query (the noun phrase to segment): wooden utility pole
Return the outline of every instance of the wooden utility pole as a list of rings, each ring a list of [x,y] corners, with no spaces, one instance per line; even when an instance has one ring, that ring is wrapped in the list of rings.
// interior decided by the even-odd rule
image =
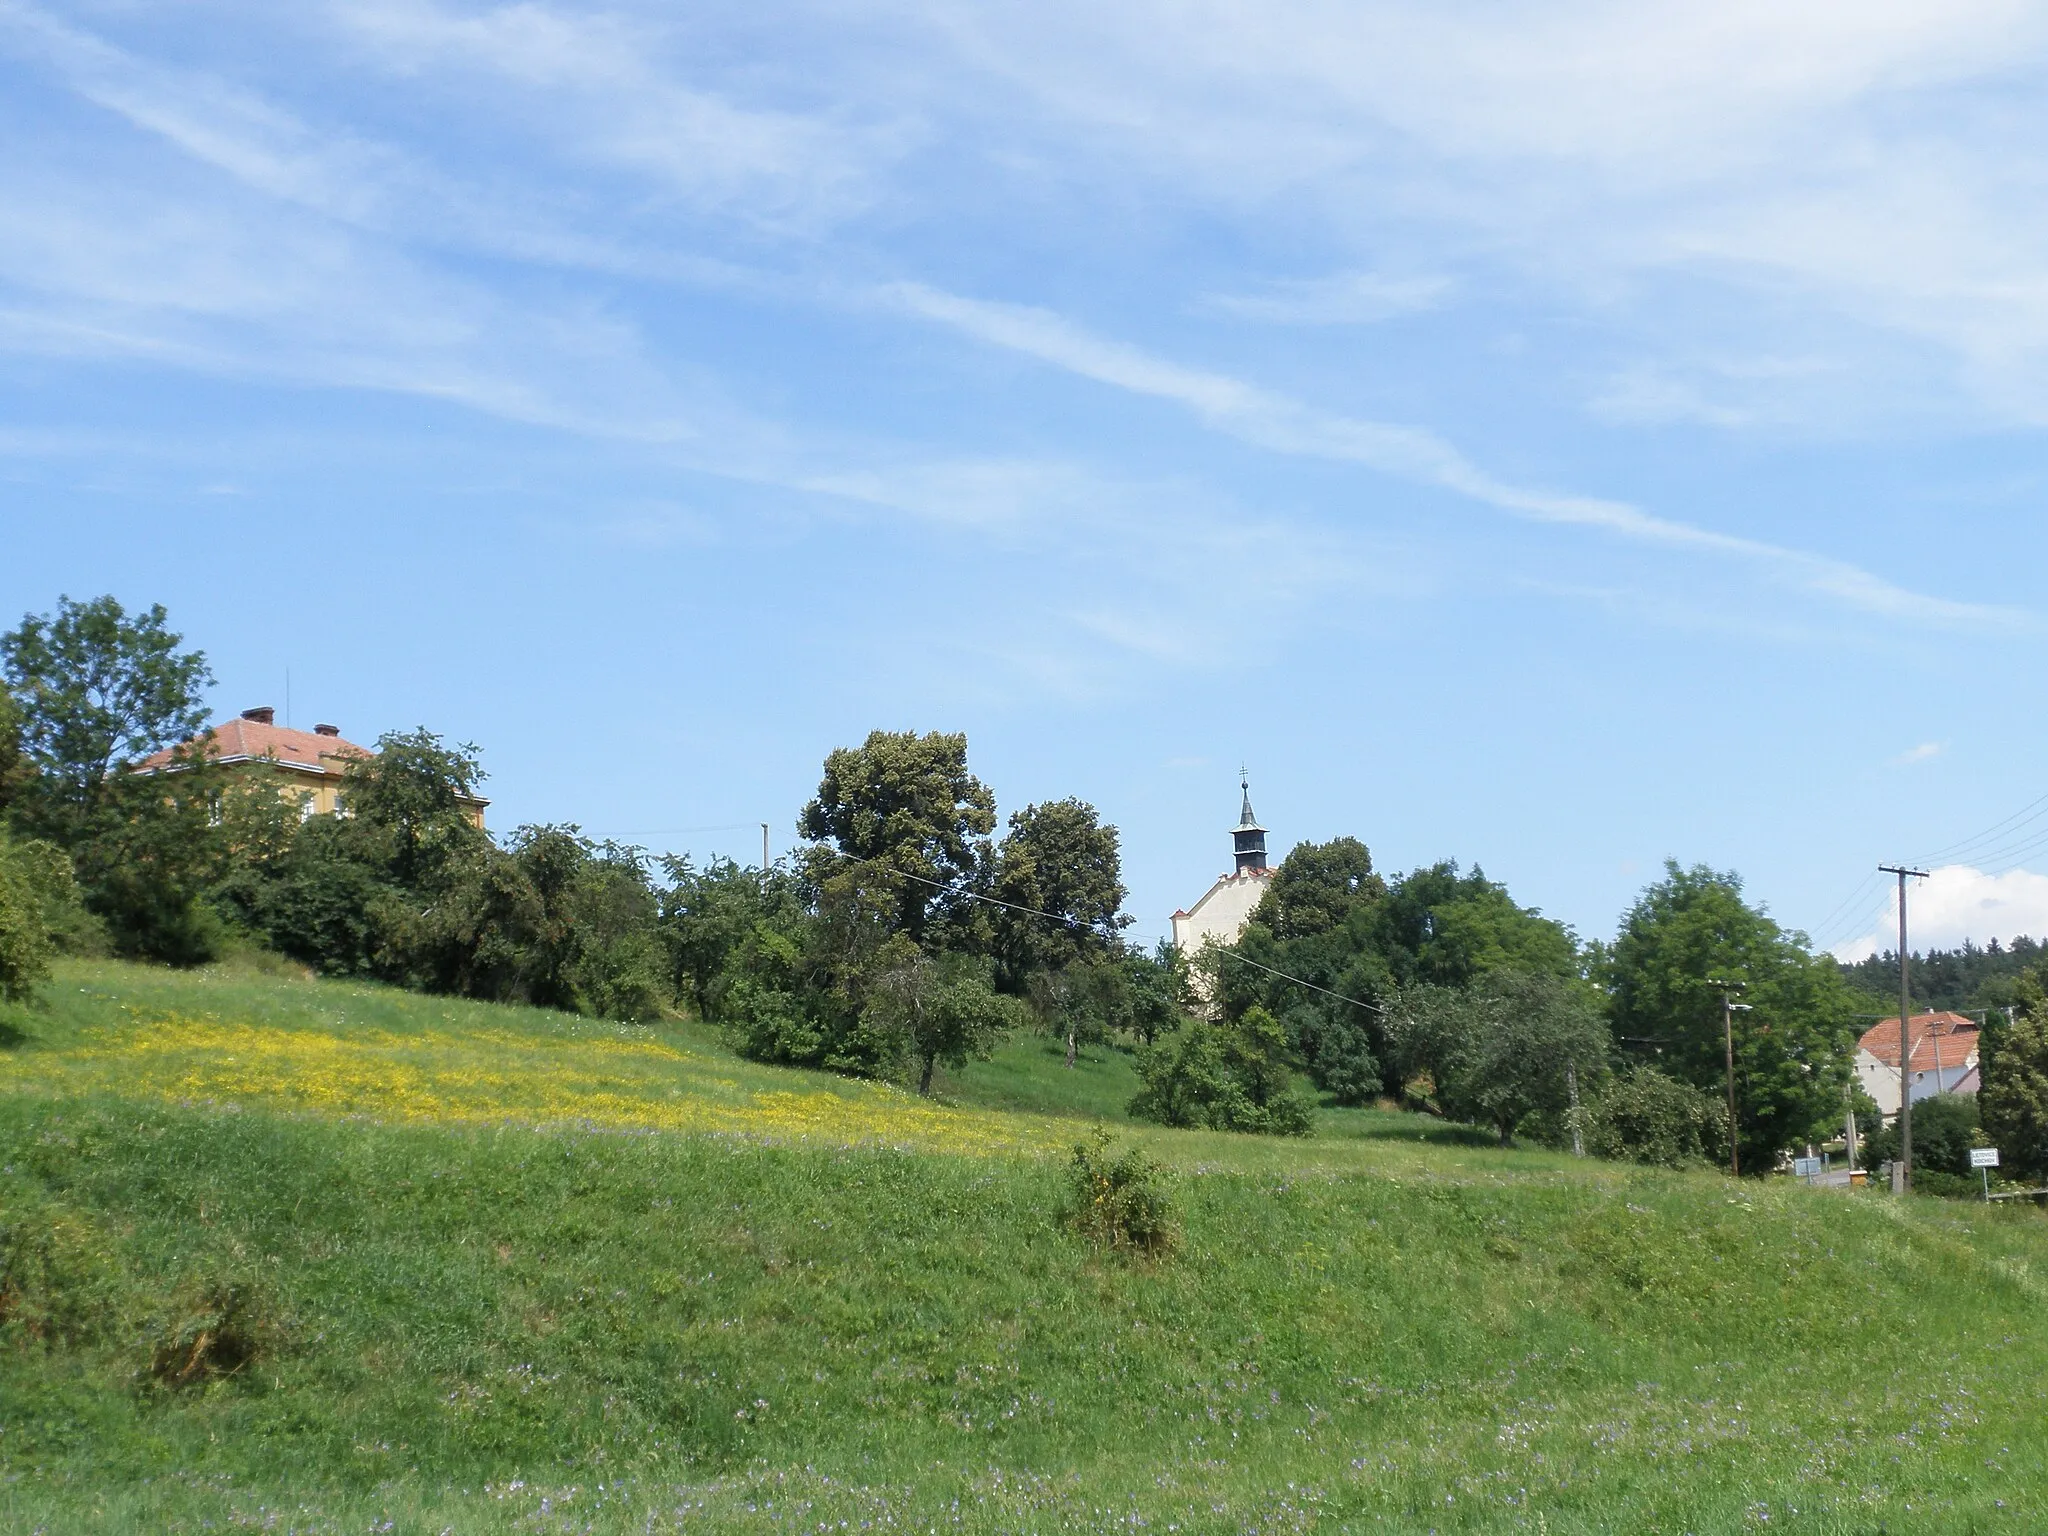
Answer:
[[[1898,943],[1900,1018],[1900,1071],[1899,1154],[1893,1165],[1892,1189],[1895,1194],[1909,1193],[1911,1172],[1910,1001],[1906,882],[1908,878],[1925,878],[1928,872],[1901,866],[1879,866],[1880,871],[1895,874],[1898,885]]]
[[[1740,981],[1710,979],[1709,984],[1722,988],[1724,1009],[1724,1045],[1731,1175],[1740,1177],[1734,1059],[1732,1033],[1732,1014],[1736,1011],[1751,1011],[1750,1005],[1733,1003],[1733,992],[1745,984]]]
[[[762,870],[765,878],[770,868],[770,824],[764,823],[760,824],[762,835]]]

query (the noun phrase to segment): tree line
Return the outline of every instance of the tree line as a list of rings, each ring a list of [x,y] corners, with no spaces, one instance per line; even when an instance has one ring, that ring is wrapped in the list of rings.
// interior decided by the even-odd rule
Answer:
[[[272,783],[234,774],[207,755],[202,698],[211,672],[156,607],[134,616],[105,597],[28,617],[0,645],[0,996],[25,997],[59,949],[195,965],[238,945],[261,946],[330,975],[636,1021],[690,1013],[718,1025],[749,1058],[900,1080],[928,1094],[939,1066],[961,1066],[1015,1029],[1038,1028],[1063,1042],[1069,1066],[1083,1045],[1112,1041],[1133,1054],[1140,1086],[1130,1111],[1168,1125],[1307,1135],[1317,1105],[1399,1104],[1521,1138],[1639,1161],[1768,1169],[1784,1149],[1837,1135],[1847,1111],[1876,1116],[1850,1070],[1863,999],[1837,965],[1747,899],[1735,874],[1670,863],[1627,912],[1612,943],[1587,943],[1483,874],[1447,861],[1388,878],[1355,837],[1296,846],[1279,866],[1239,940],[1192,956],[1128,941],[1118,831],[1078,797],[1027,805],[1002,821],[958,734],[878,731],[830,754],[797,823],[807,845],[766,869],[648,854],[562,825],[528,825],[496,838],[472,825],[465,806],[485,780],[478,751],[423,728],[380,736],[375,754],[344,767],[345,815],[308,816]],[[1985,1036],[1985,1120],[2009,1138],[2008,1165],[2048,1169],[2048,1001],[2036,970],[2011,981],[2018,1023]],[[1724,1022],[1733,1019],[1735,1115],[1726,1109]],[[138,773],[135,764],[165,746],[176,750],[170,771]]]
[[[2048,963],[2048,944],[2023,935],[2004,943],[1995,937],[1982,946],[1968,940],[1955,949],[1934,948],[1910,954],[1909,974],[1916,1007],[1960,1011],[2012,1006],[2025,977]],[[1865,1007],[1896,1007],[1899,966],[1896,951],[1884,951],[1844,965],[1846,977],[1867,1000]]]

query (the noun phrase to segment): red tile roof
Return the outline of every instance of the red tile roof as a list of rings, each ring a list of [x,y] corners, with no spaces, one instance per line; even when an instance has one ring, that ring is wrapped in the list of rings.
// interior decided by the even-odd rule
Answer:
[[[1975,1062],[1980,1027],[1972,1019],[1950,1012],[1930,1012],[1911,1016],[1910,1024],[1912,1048],[1911,1071],[1918,1073],[1934,1071],[1938,1054],[1941,1069],[1946,1071]],[[1899,1020],[1894,1017],[1880,1021],[1862,1035],[1859,1046],[1885,1065],[1896,1068],[1899,1060]]]
[[[213,739],[208,745],[208,754],[220,762],[274,757],[280,762],[314,772],[340,773],[348,758],[367,758],[374,755],[367,749],[336,736],[296,730],[237,716],[213,727]],[[166,749],[144,759],[137,766],[138,771],[152,771],[170,766],[174,749]]]

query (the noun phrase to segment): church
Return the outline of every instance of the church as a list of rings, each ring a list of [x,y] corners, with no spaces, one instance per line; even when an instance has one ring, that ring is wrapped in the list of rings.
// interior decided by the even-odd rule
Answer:
[[[1171,918],[1173,943],[1182,953],[1192,957],[1209,940],[1226,945],[1234,942],[1248,922],[1274,873],[1267,865],[1266,830],[1257,821],[1249,798],[1248,777],[1241,774],[1242,806],[1239,823],[1233,829],[1234,869],[1220,876],[1191,909],[1176,911]]]

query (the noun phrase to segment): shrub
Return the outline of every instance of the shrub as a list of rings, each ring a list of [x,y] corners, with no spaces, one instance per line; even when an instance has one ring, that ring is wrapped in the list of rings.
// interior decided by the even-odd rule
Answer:
[[[1727,1118],[1725,1105],[1712,1095],[1647,1067],[1638,1067],[1617,1075],[1577,1111],[1588,1150],[1601,1157],[1671,1167],[1718,1163],[1726,1156]]]
[[[24,1200],[0,1219],[0,1335],[50,1346],[82,1344],[100,1337],[122,1313],[125,1294],[121,1271],[90,1224],[76,1215]]]
[[[1283,1055],[1285,1032],[1265,1009],[1254,1006],[1241,1020],[1217,1025],[1191,1019],[1140,1054],[1137,1065],[1142,1087],[1128,1107],[1132,1116],[1171,1126],[1284,1135],[1309,1135],[1313,1128],[1313,1108],[1292,1086]]]
[[[246,1281],[214,1279],[193,1284],[175,1295],[165,1313],[156,1321],[148,1371],[151,1380],[162,1387],[176,1389],[236,1376],[272,1352],[279,1331],[259,1293]]]
[[[1340,1013],[1318,1004],[1299,1003],[1288,1011],[1285,1020],[1290,1041],[1301,1057],[1312,1080],[1342,1106],[1371,1104],[1383,1089],[1383,1069],[1374,1054],[1366,1025],[1345,1005]]]
[[[1922,1174],[1939,1174],[1968,1182],[1970,1193],[1979,1189],[1969,1163],[1969,1150],[1981,1142],[1978,1100],[1973,1095],[1941,1094],[1916,1102],[1912,1108],[1912,1136],[1915,1185],[1931,1193],[1953,1192],[1922,1185]],[[1861,1150],[1865,1161],[1871,1166],[1897,1158],[1899,1148],[1897,1120],[1869,1137]]]
[[[1112,1157],[1110,1133],[1100,1131],[1092,1141],[1076,1144],[1070,1170],[1071,1202],[1065,1215],[1074,1230],[1100,1248],[1120,1254],[1160,1258],[1171,1251],[1179,1236],[1163,1168],[1134,1147]]]
[[[48,976],[52,939],[42,899],[32,883],[22,852],[0,837],[0,1001],[25,1001]]]

